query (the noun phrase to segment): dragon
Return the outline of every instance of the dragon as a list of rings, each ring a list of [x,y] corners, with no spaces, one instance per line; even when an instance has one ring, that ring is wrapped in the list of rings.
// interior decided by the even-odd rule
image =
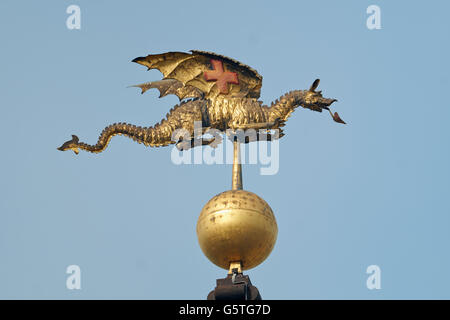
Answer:
[[[292,90],[267,106],[259,100],[263,77],[254,69],[236,60],[215,53],[195,50],[191,50],[190,53],[178,52],[170,52],[159,54],[151,54],[144,57],[137,57],[131,61],[152,69],[158,69],[164,76],[162,80],[144,83],[133,86],[140,88],[142,94],[153,88],[159,89],[160,98],[173,93],[181,101],[167,113],[166,118],[152,127],[142,127],[124,123],[116,123],[105,127],[94,146],[79,141],[77,135],[72,135],[72,139],[64,143],[57,149],[61,151],[71,150],[78,154],[79,149],[94,153],[100,153],[106,148],[111,138],[116,135],[123,135],[147,146],[158,147],[173,144],[181,151],[200,145],[218,146],[217,137],[211,138],[202,137],[208,129],[213,128],[221,131],[254,129],[259,131],[253,140],[246,138],[245,143],[263,139],[265,140],[278,139],[284,136],[282,128],[290,115],[298,106],[318,112],[327,110],[334,121],[345,124],[336,111],[332,113],[329,107],[336,99],[323,98],[321,91],[316,91],[320,80],[316,79],[308,90]],[[178,129],[184,129],[190,134],[189,141],[173,139],[172,134]],[[201,122],[202,130],[195,130],[195,121]],[[271,133],[274,128],[279,130],[276,135]],[[263,138],[261,132],[266,132]]]

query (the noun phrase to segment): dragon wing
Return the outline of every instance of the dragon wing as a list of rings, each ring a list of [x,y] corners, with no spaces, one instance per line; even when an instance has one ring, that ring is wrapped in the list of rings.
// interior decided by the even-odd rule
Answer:
[[[160,94],[159,99],[169,94],[175,94],[180,100],[180,101],[186,98],[199,98],[203,96],[203,93],[198,89],[192,86],[186,85],[186,86],[181,82],[177,80],[173,79],[163,79],[163,80],[151,82],[141,83],[143,84],[134,85],[131,87],[138,87],[142,89],[141,94],[145,93],[149,89],[155,88],[159,90]]]
[[[171,93],[175,94],[181,99],[189,97],[196,97],[203,96],[206,98],[213,98],[221,95],[227,97],[244,97],[259,98],[262,84],[262,76],[255,70],[233,59],[210,52],[191,50],[191,53],[175,52],[171,52],[160,54],[149,55],[145,57],[138,57],[132,61],[145,66],[149,69],[158,69],[164,76],[163,80],[139,85],[143,92],[151,88],[159,88],[161,97]]]

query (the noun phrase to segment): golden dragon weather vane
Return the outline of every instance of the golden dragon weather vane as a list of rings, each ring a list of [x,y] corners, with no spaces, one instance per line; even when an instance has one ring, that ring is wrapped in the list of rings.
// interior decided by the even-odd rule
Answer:
[[[320,112],[326,109],[337,123],[345,123],[337,113],[332,113],[329,107],[336,100],[322,97],[321,91],[316,91],[320,79],[315,80],[308,90],[294,90],[287,93],[268,106],[263,105],[259,100],[262,83],[262,77],[253,69],[235,60],[211,52],[191,51],[191,53],[171,52],[140,57],[132,60],[150,69],[157,69],[165,76],[162,80],[140,84],[135,86],[141,88],[143,93],[152,88],[158,88],[161,97],[171,94],[177,95],[181,103],[170,110],[165,119],[152,127],[140,127],[124,123],[113,124],[104,129],[95,145],[90,145],[79,141],[76,135],[57,149],[62,151],[73,150],[77,155],[80,149],[96,153],[103,152],[113,135],[125,135],[140,143],[154,147],[175,144],[181,150],[201,145],[217,146],[223,139],[214,134],[214,138],[205,138],[203,134],[210,133],[208,129],[215,129],[228,134],[234,145],[232,188],[213,197],[204,205],[197,222],[196,231],[200,247],[207,258],[216,265],[229,271],[226,278],[217,280],[217,287],[208,294],[208,299],[262,299],[259,291],[242,272],[261,264],[268,256],[274,247],[278,232],[275,216],[270,206],[258,195],[243,189],[240,155],[240,142],[246,143],[260,140],[269,141],[283,137],[282,126],[297,106]],[[235,139],[237,130],[248,130],[245,134],[245,139]],[[184,130],[183,140],[176,138],[177,130]],[[254,129],[251,135],[247,135],[250,129]],[[201,131],[197,126],[201,122]]]
[[[327,110],[336,122],[345,124],[336,111],[333,115],[329,107],[336,99],[323,98],[321,91],[316,91],[320,79],[316,79],[308,90],[295,90],[287,93],[268,106],[263,105],[259,100],[263,77],[255,70],[233,59],[210,52],[192,50],[191,53],[177,52],[150,55],[132,60],[151,69],[157,69],[165,76],[162,80],[135,85],[142,89],[142,93],[152,88],[158,88],[161,97],[171,94],[177,95],[181,103],[170,110],[165,119],[152,127],[140,127],[124,123],[117,123],[104,128],[95,146],[80,142],[76,135],[59,147],[60,151],[73,150],[77,155],[80,149],[96,153],[103,152],[113,135],[125,135],[140,143],[154,147],[165,146],[176,143],[179,149],[185,149],[198,145],[208,145],[215,146],[215,138],[202,138],[203,133],[212,128],[225,132],[226,130],[267,129],[280,129],[278,136],[265,135],[264,140],[278,139],[284,135],[281,128],[297,106],[320,112]],[[192,138],[190,142],[172,141],[172,133],[178,129],[186,129]],[[198,134],[194,128],[194,121],[202,122],[202,130]],[[245,143],[262,139],[259,132],[254,140],[248,139]]]

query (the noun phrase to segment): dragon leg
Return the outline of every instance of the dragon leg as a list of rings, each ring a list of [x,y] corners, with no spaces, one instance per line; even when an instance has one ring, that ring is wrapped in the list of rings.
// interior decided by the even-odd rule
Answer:
[[[188,150],[197,146],[209,146],[213,148],[215,148],[221,143],[223,139],[219,136],[215,136],[217,137],[210,138],[200,137],[196,137],[188,141],[181,140],[178,142],[176,144],[177,149],[180,151]]]
[[[277,118],[273,121],[269,122],[251,123],[245,124],[231,125],[230,128],[234,130],[242,130],[253,129],[257,130],[262,129],[276,129],[285,125],[284,121],[279,118]]]
[[[237,139],[242,143],[248,144],[247,143],[258,141],[272,141],[277,140],[281,138],[285,135],[282,130],[283,129],[279,129],[279,133],[277,134],[269,133],[257,132],[256,135],[250,135],[252,136],[247,135],[243,136],[243,139],[238,136],[240,135],[233,135],[235,134],[228,135],[228,139],[232,142],[233,142]]]
[[[248,143],[256,141],[271,141],[276,140],[280,138],[285,135],[280,128],[285,126],[285,121],[277,117],[273,121],[261,122],[257,123],[239,124],[230,124],[231,132],[228,132],[228,137],[231,142],[237,139],[242,143]],[[238,130],[246,130],[252,129],[257,131],[252,133],[244,132],[238,133]],[[270,130],[279,130],[279,134],[271,133],[270,134]]]

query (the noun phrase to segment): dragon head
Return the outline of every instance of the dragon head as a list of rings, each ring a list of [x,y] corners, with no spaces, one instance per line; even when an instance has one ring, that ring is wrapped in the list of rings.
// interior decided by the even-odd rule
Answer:
[[[75,154],[78,154],[79,152],[78,145],[79,139],[76,135],[72,135],[72,140],[70,140],[62,144],[62,146],[58,148],[57,149],[61,151],[73,150]]]
[[[303,99],[304,101],[303,106],[312,110],[321,112],[324,109],[329,111],[334,121],[339,123],[346,124],[339,116],[336,111],[334,114],[330,111],[329,107],[332,103],[338,101],[335,99],[324,98],[321,91],[315,91],[319,84],[320,79],[316,79],[313,83],[310,88],[305,94]]]

